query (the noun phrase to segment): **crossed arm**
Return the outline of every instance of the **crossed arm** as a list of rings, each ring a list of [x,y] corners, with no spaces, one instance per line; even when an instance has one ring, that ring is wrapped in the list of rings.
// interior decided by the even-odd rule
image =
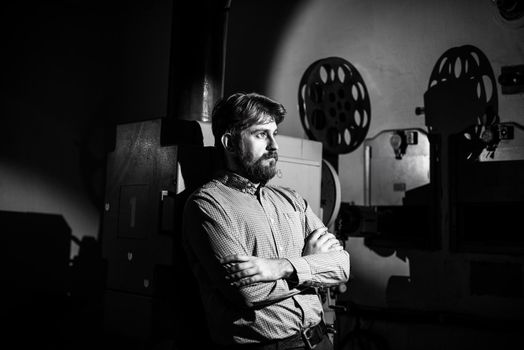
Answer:
[[[240,287],[250,285],[259,282],[270,282],[282,279],[292,279],[296,272],[294,267],[288,259],[269,259],[246,255],[235,254],[224,257],[221,262],[227,273],[226,278],[234,287]],[[306,239],[302,256],[340,251],[344,249],[333,234],[328,232],[326,228],[321,228],[312,232]]]
[[[220,291],[221,296],[239,307],[254,308],[274,303],[301,293],[309,293],[304,290],[314,286],[323,286],[339,284],[346,281],[349,276],[349,254],[342,247],[333,234],[327,232],[321,221],[306,209],[306,217],[313,221],[307,226],[319,228],[312,231],[305,240],[301,255],[279,259],[273,259],[251,256],[249,251],[231,230],[235,225],[231,223],[229,214],[211,197],[202,197],[197,201],[188,202],[186,206],[184,225],[184,240],[193,271],[208,290]]]

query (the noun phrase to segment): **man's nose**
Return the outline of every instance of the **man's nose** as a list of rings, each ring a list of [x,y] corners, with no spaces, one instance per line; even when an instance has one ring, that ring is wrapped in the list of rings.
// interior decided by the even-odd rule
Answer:
[[[278,143],[277,142],[275,138],[276,137],[270,136],[269,139],[267,149],[270,150],[275,150],[275,151],[279,149]]]

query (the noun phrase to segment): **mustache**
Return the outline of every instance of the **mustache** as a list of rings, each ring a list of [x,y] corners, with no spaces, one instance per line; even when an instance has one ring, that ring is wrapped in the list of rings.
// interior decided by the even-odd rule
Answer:
[[[277,162],[278,160],[278,153],[275,151],[271,151],[265,154],[261,157],[262,160],[274,158]]]

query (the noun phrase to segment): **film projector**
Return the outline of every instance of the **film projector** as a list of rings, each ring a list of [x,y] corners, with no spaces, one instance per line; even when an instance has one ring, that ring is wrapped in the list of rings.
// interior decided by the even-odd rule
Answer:
[[[431,144],[430,137],[426,131],[417,128],[394,130],[384,130],[372,138],[366,138],[371,120],[370,98],[364,82],[358,71],[352,64],[341,58],[329,57],[315,62],[307,69],[302,78],[299,89],[299,110],[302,124],[308,137],[322,142],[324,151],[324,161],[322,181],[322,201],[324,221],[334,226],[334,231],[343,242],[350,236],[366,237],[366,244],[383,247],[391,247],[411,245],[424,246],[428,244],[428,239],[418,231],[425,230],[436,230],[437,225],[427,225],[436,221],[434,202],[435,189],[431,182],[430,155]],[[364,154],[364,205],[340,202],[336,169],[338,165],[338,155],[352,152],[356,149],[363,144]]]
[[[426,124],[431,132],[440,142],[440,158],[432,157],[433,162],[440,172],[444,196],[442,207],[449,210],[449,226],[451,249],[458,252],[509,253],[524,253],[524,239],[517,228],[521,225],[519,215],[524,212],[524,189],[522,183],[524,172],[524,127],[514,122],[502,122],[498,113],[498,98],[497,85],[493,70],[488,59],[480,49],[471,45],[465,45],[447,50],[437,61],[430,76],[428,88],[424,95],[424,108],[417,108],[416,113],[425,115]],[[512,93],[503,88],[502,93]]]
[[[442,235],[449,235],[450,248],[456,252],[519,253],[524,252],[524,238],[515,231],[520,226],[518,214],[524,212],[524,193],[522,181],[524,174],[524,128],[515,122],[501,122],[498,113],[497,84],[489,61],[482,51],[470,44],[447,50],[435,63],[424,98],[424,107],[415,108],[415,115],[425,115],[426,129],[414,128],[383,130],[373,137],[363,139],[364,167],[364,205],[342,203],[335,225],[341,237],[364,237],[366,245],[379,253],[388,254],[397,249],[414,249],[433,250],[441,248]],[[315,127],[324,126],[327,150],[336,150],[336,142],[345,136],[333,137],[334,121],[322,123],[333,115],[331,104],[322,113],[310,110],[304,127],[314,129],[308,135],[321,135]],[[313,102],[331,96],[329,89],[325,92],[318,82],[310,87]]]
[[[334,230],[341,240],[345,241],[350,236],[364,236],[369,244],[386,246],[390,244],[393,236],[395,245],[418,241],[420,236],[417,231],[421,225],[427,225],[432,211],[429,204],[430,188],[430,144],[428,134],[422,129],[385,130],[372,138],[366,138],[371,120],[370,98],[364,82],[358,71],[352,64],[341,58],[329,57],[315,62],[307,69],[302,78],[299,89],[299,110],[302,124],[309,138],[323,142],[324,162],[322,182],[322,202],[325,222],[334,225]],[[364,149],[364,205],[340,202],[336,173],[338,162],[338,155],[355,151],[361,144]],[[416,220],[414,226],[405,224]]]

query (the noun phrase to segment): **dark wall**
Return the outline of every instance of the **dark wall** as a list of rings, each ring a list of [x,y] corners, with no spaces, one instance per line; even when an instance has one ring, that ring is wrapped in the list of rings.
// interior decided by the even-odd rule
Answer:
[[[259,0],[241,1],[232,1],[229,17],[224,88],[225,96],[238,91],[267,93],[268,80],[271,76],[272,63],[283,33],[294,17],[298,8],[304,1],[299,0],[279,1],[281,2]]]
[[[100,255],[101,223],[105,181],[106,153],[114,146],[115,124],[162,117],[167,110],[172,0],[140,1],[31,1],[4,3],[0,16],[0,39],[2,46],[0,113],[0,227],[3,247],[9,249],[8,262],[1,270],[8,274],[9,296],[4,299],[4,305],[11,306],[1,318],[12,326],[7,330],[13,336],[1,341],[11,340],[19,348],[99,348],[96,338],[101,323],[104,268]],[[49,218],[58,220],[59,231]],[[55,274],[48,274],[51,268],[55,269]],[[55,283],[59,276],[61,284]],[[59,233],[60,239],[53,239]]]
[[[5,177],[1,186],[0,209],[59,213],[63,214],[77,237],[86,235],[95,236],[98,232],[98,214],[102,204],[105,158],[106,151],[111,148],[115,123],[165,117],[167,104],[172,2],[168,0],[146,1],[99,1],[89,2],[65,1],[32,1],[5,5],[1,15],[1,35],[3,57],[1,106],[2,124],[0,131],[0,169]]]

